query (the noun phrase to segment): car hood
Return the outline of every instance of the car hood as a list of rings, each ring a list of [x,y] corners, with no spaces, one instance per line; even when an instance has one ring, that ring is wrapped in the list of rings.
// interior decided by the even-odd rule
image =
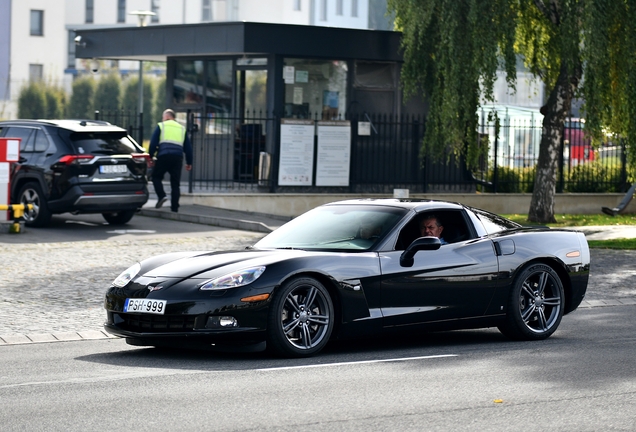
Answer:
[[[322,252],[309,252],[298,250],[289,251],[285,250],[250,250],[234,252],[212,252],[200,253],[192,256],[180,257],[174,260],[145,271],[142,275],[146,277],[179,278],[199,278],[204,279],[216,277],[233,271],[256,266],[264,266],[290,258],[315,254],[326,254]]]

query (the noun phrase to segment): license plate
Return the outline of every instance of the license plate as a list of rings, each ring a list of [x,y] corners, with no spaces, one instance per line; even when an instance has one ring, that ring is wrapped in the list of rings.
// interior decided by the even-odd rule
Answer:
[[[125,173],[128,171],[128,167],[125,165],[102,165],[98,168],[100,168],[100,173]]]
[[[124,312],[149,313],[150,314],[164,314],[167,301],[166,300],[144,299],[133,299],[129,298],[125,300]]]

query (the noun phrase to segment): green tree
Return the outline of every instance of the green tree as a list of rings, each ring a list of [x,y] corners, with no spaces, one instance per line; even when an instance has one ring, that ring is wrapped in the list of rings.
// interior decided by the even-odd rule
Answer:
[[[97,84],[97,85],[94,97],[94,106],[96,110],[114,111],[120,109],[121,87],[121,80],[118,73],[109,73],[101,78]]]
[[[41,119],[46,118],[47,110],[47,99],[44,84],[35,82],[37,83],[31,83],[21,89],[18,99],[18,117],[21,119]]]
[[[68,107],[68,117],[76,119],[90,119],[94,118],[94,107],[93,103],[96,85],[92,76],[85,75],[74,80],[72,87],[72,93]]]
[[[152,109],[153,105],[152,103],[154,92],[151,80],[143,79],[143,117],[144,139],[149,139],[152,133],[152,128],[156,121],[150,117],[153,115]],[[138,113],[139,87],[138,88],[139,79],[136,77],[127,79],[124,83],[124,87],[122,99],[122,107],[123,109],[132,113]]]
[[[164,77],[155,81],[155,95],[153,103],[153,112],[151,120],[153,125],[161,120],[163,111],[168,107],[166,100],[166,78]]]
[[[636,150],[636,85],[636,30],[636,6],[628,0],[388,0],[389,8],[396,16],[396,27],[403,32],[402,45],[405,61],[402,73],[406,95],[413,95],[421,91],[431,104],[423,146],[439,154],[447,147],[457,154],[466,152],[466,143],[476,143],[477,109],[482,101],[493,101],[493,88],[497,70],[504,68],[509,85],[515,88],[515,55],[521,55],[530,71],[545,82],[548,93],[547,103],[542,107],[544,120],[535,181],[528,219],[535,222],[554,222],[554,201],[559,153],[564,121],[570,112],[572,99],[579,94],[585,101],[586,127],[597,139],[604,128],[626,135],[630,149]],[[636,158],[631,150],[632,165]]]
[[[45,118],[50,119],[62,119],[64,116],[66,105],[66,95],[62,88],[47,86],[45,88],[45,96],[47,101],[46,108],[46,114]]]

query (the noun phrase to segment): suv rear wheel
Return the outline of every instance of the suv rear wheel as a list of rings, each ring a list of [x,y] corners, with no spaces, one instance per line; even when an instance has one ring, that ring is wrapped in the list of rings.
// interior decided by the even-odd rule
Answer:
[[[131,220],[135,213],[135,210],[126,210],[128,211],[123,211],[106,213],[102,213],[102,215],[107,222],[112,225],[120,225],[125,224]]]
[[[34,182],[30,182],[23,185],[18,194],[20,204],[26,205],[30,204],[34,207],[29,210],[25,210],[24,216],[25,224],[32,227],[43,227],[49,224],[52,215],[48,208],[47,204],[40,186]]]

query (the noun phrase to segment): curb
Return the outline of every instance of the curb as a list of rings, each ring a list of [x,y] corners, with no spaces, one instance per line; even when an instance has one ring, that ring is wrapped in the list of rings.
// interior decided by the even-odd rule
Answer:
[[[111,339],[119,339],[119,337],[109,334],[102,330],[85,330],[87,331],[67,332],[46,333],[28,334],[18,334],[0,335],[0,346],[9,345],[18,345],[38,343],[64,342],[71,341],[88,340]]]
[[[121,339],[120,337],[112,335],[102,330],[86,330],[88,331],[69,332],[26,334],[20,334],[0,335],[0,346],[33,344],[38,343],[67,342],[70,341],[89,340],[112,339]],[[583,301],[579,307],[587,309],[601,307],[630,306],[636,305],[636,299],[625,298],[614,300],[597,300]]]
[[[275,228],[269,227],[263,223],[249,220],[228,218],[217,216],[211,216],[191,214],[181,212],[177,213],[166,211],[146,209],[143,208],[137,213],[143,216],[153,217],[207,225],[239,230],[266,233],[272,232]]]

